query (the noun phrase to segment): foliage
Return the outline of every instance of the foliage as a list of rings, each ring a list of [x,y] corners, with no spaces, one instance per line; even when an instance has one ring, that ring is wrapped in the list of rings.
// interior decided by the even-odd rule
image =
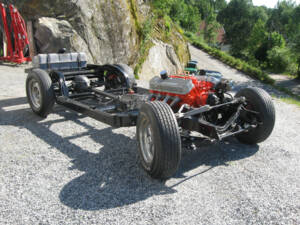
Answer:
[[[250,34],[249,40],[248,43],[248,47],[249,51],[253,51],[254,52],[258,50],[263,44],[268,37],[268,34],[265,29],[265,22],[264,24],[263,20],[259,19],[254,25],[254,26]]]
[[[281,34],[277,32],[272,32],[269,37],[269,45],[271,48],[276,47],[284,48],[286,44],[285,40]]]
[[[166,0],[162,1],[158,0],[154,0],[153,3],[154,8],[158,10],[160,12],[168,14],[170,13],[171,7],[173,4],[174,0]]]
[[[198,10],[190,4],[188,4],[183,0],[163,0],[165,1],[158,0],[154,0],[153,3],[154,8],[158,11],[158,13],[162,16],[168,15],[171,19],[179,24],[186,30],[196,32],[199,26],[201,18]]]
[[[201,31],[201,34],[208,43],[214,44],[218,30],[221,26],[216,19],[217,15],[216,12],[226,7],[227,4],[225,0],[209,0],[211,1],[203,0],[168,0],[164,1],[158,0],[153,0],[153,6],[159,13],[162,17],[168,15],[172,20],[178,24],[184,29],[195,33],[199,32],[200,23],[202,22],[206,24],[206,25],[203,31]]]
[[[216,14],[210,14],[206,19],[205,21],[206,25],[204,31],[203,36],[206,42],[210,44],[214,44],[216,41],[217,32],[220,27],[221,29],[221,25],[216,21]]]
[[[186,1],[198,10],[201,17],[204,30],[200,30],[200,34],[208,44],[214,45],[216,43],[216,39],[218,32],[218,30],[222,27],[217,21],[217,13],[221,10],[225,8],[227,4],[225,0],[209,0],[211,1],[203,0],[186,0]]]
[[[260,19],[254,26],[254,27],[249,38],[247,52],[248,50],[248,56],[251,58],[256,57],[254,58],[258,61],[258,65],[270,65],[269,61],[268,60],[268,51],[275,47],[284,48],[285,48],[285,41],[283,37],[283,36],[276,32],[268,33],[265,31],[265,27],[263,22]]]
[[[224,10],[222,9],[226,8],[227,4],[225,0],[215,0],[214,2],[215,6],[215,10],[217,11]]]
[[[218,12],[223,9],[227,6],[226,0],[185,0],[185,1],[187,4],[192,5],[196,8],[197,8],[201,16],[201,19],[204,20],[212,14]]]
[[[255,11],[251,0],[231,0],[227,7],[220,11],[217,18],[220,23],[224,26],[226,33],[226,42],[231,45],[231,53],[235,56],[242,57],[242,51],[247,48],[249,39],[249,35],[253,28],[255,23],[259,18],[263,20],[266,14],[260,15],[259,11]]]
[[[200,15],[197,10],[197,9],[190,5],[183,5],[183,12],[182,16],[178,21],[181,26],[187,30],[192,31],[197,31],[197,30],[199,27],[200,19]]]
[[[151,32],[153,28],[153,19],[151,18],[147,20],[142,24],[141,29],[142,40],[145,42],[149,40],[151,37]]]
[[[300,28],[299,26],[298,32],[295,36],[295,38],[291,48],[293,53],[294,53],[295,57],[296,61],[295,59],[297,66],[297,72],[296,72],[298,77],[300,78]]]
[[[300,14],[299,7],[295,8],[295,4],[293,1],[287,0],[282,0],[284,1],[279,1],[276,8],[272,10],[272,11],[267,23],[267,27],[270,32],[275,31],[281,34],[287,39],[290,35],[294,36],[295,28],[300,21],[299,14]]]
[[[290,58],[290,53],[289,49],[276,46],[275,47],[268,51],[268,58],[270,65],[274,72],[281,73],[285,71],[287,71],[286,70],[291,62],[290,63],[291,56]]]
[[[266,29],[270,32],[275,32],[283,37],[287,47],[292,54],[289,54],[289,59],[285,59],[289,64],[287,68],[287,72],[293,73],[297,73],[297,63],[298,65],[298,73],[300,74],[299,70],[300,62],[300,52],[299,54],[300,46],[299,40],[300,36],[300,5],[297,6],[294,1],[288,0],[283,0],[278,2],[276,8],[271,11],[269,18],[266,25]],[[282,54],[286,50],[282,49],[282,50],[276,53],[279,53],[274,55]],[[285,43],[281,46],[284,47]],[[275,65],[274,63],[271,65]]]
[[[218,15],[217,20],[224,26],[226,33],[226,41],[231,47],[230,52],[232,55],[248,61],[253,65],[258,66],[273,71],[281,71],[284,67],[286,72],[295,73],[295,69],[297,61],[300,61],[300,56],[295,49],[300,36],[298,38],[297,36],[300,30],[300,4],[298,7],[292,0],[285,0],[279,1],[275,9],[268,9],[265,7],[257,7],[253,5],[251,0],[232,0]],[[289,57],[283,59],[280,64],[273,63],[283,56]],[[299,66],[300,71],[300,63]]]
[[[250,34],[250,36],[248,42],[247,50],[249,59],[252,63],[253,64],[260,65],[264,62],[265,62],[267,58],[268,44],[267,45],[268,38],[268,34],[265,30],[265,24],[260,18],[255,24]]]
[[[141,26],[140,32],[141,40],[139,52],[140,56],[139,60],[136,66],[135,67],[134,72],[136,79],[140,79],[139,78],[138,74],[141,68],[147,57],[149,51],[152,46],[152,42],[150,41],[154,24],[154,18],[150,18],[144,22]]]

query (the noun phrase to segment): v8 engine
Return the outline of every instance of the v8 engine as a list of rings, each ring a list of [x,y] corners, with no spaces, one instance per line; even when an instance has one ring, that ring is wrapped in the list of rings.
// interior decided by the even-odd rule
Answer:
[[[177,105],[180,106],[184,104],[197,108],[206,105],[215,105],[222,102],[224,99],[224,94],[230,90],[231,86],[229,81],[222,78],[222,75],[217,72],[213,71],[205,72],[205,75],[192,76],[188,75],[182,75],[168,76],[165,71],[161,73],[161,77],[155,76],[150,82],[151,100],[160,100],[170,104],[172,108]]]

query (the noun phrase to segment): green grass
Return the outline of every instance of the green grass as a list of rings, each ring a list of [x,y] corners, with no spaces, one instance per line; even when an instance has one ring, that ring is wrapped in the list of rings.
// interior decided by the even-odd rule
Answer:
[[[280,91],[289,95],[288,97],[281,97],[277,99],[283,100],[282,101],[287,103],[296,105],[300,107],[300,96],[299,96],[295,94],[287,88],[281,87],[277,85],[271,85],[275,88]]]
[[[292,97],[282,97],[278,98],[278,99],[286,103],[295,105],[299,107],[300,107],[300,101],[299,100]]]
[[[281,101],[286,103],[295,105],[299,107],[300,107],[300,96],[296,95],[292,93],[288,89],[280,87],[275,85],[274,87],[280,91],[285,93],[291,96],[285,97],[279,97],[275,95],[272,95],[272,97],[273,97],[280,100]]]

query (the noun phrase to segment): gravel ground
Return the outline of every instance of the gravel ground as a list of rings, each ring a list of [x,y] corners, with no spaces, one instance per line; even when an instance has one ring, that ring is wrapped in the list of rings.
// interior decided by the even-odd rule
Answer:
[[[300,224],[300,154],[299,150],[300,138],[300,108],[275,100],[277,119],[275,129],[271,137],[263,143],[255,146],[242,145],[233,138],[227,141],[216,144],[204,144],[195,151],[184,151],[181,165],[177,174],[166,182],[159,182],[148,177],[138,164],[137,149],[135,137],[135,128],[114,129],[102,123],[56,106],[53,113],[46,119],[42,120],[31,112],[26,100],[24,87],[25,81],[24,67],[13,67],[0,65],[0,195],[0,224],[153,224]],[[213,59],[204,53],[191,47],[192,56],[200,62],[201,67],[220,71],[228,78],[234,79],[241,86],[249,85],[260,86],[274,94],[281,95],[269,87],[261,84]]]

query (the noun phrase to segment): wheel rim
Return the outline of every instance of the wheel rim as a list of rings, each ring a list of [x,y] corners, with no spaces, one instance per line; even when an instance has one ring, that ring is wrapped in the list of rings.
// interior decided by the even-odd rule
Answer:
[[[31,80],[29,84],[29,93],[30,99],[32,103],[35,108],[40,108],[41,104],[41,89],[39,83],[35,80]]]
[[[154,158],[154,151],[153,134],[150,122],[149,120],[145,118],[142,122],[141,124],[140,137],[140,142],[142,155],[145,162],[149,165],[151,164]]]

